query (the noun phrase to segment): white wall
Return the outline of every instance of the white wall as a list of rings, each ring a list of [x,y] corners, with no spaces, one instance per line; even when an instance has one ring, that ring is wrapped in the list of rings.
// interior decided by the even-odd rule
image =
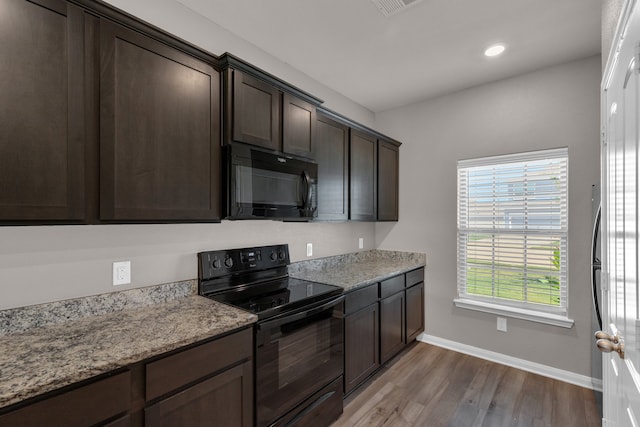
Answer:
[[[306,259],[306,243],[313,243],[313,258],[358,251],[358,237],[364,237],[365,249],[374,249],[374,223],[287,223],[272,221],[224,221],[220,224],[185,224],[0,227],[0,310],[9,308],[170,282],[197,278],[197,251],[288,243],[292,262]],[[132,267],[132,285],[112,287],[112,262],[131,259]]]
[[[426,333],[454,341],[589,376],[592,340],[590,282],[591,185],[599,181],[599,110],[600,56],[577,61],[447,95],[421,103],[376,114],[376,125],[383,132],[393,135],[403,142],[400,153],[400,221],[396,224],[382,223],[376,224],[376,244],[379,248],[421,251],[427,253],[426,290]],[[575,327],[568,329],[508,318],[508,333],[496,332],[496,316],[453,307],[453,300],[456,295],[456,160],[563,146],[569,146],[569,316],[575,320]]]
[[[334,223],[298,224],[267,221],[224,222],[220,224],[132,225],[17,227],[0,227],[0,309],[9,308],[130,288],[196,278],[197,272],[196,255],[197,251],[267,244],[289,243],[293,262],[306,258],[306,242],[314,243],[314,257],[334,255],[358,250],[358,237],[364,237],[366,250],[374,247],[374,223]],[[325,106],[369,126],[373,125],[373,113],[238,37],[216,24],[201,17],[174,0],[109,0],[111,4],[210,52],[219,55],[227,51],[325,100]],[[111,285],[111,264],[114,260],[132,260],[132,285],[115,288]]]

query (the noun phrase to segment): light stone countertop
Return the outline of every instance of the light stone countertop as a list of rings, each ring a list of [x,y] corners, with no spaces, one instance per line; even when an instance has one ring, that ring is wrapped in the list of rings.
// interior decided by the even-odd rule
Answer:
[[[88,316],[55,324],[34,328],[0,337],[0,408],[13,404],[58,388],[136,363],[148,358],[255,323],[257,316],[245,311],[228,306],[197,295],[190,295],[163,302],[144,305],[104,314]]]
[[[289,273],[291,277],[344,287],[345,292],[377,282],[395,275],[401,274],[426,265],[426,254],[420,253],[379,250],[372,250],[297,262],[289,265]]]

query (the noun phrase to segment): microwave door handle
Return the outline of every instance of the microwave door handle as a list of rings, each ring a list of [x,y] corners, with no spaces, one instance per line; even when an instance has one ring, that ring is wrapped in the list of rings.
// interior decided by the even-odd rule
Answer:
[[[310,177],[307,171],[303,171],[302,176],[304,184],[302,200],[303,202],[303,209],[307,210],[308,209],[310,208],[311,198],[311,188]]]

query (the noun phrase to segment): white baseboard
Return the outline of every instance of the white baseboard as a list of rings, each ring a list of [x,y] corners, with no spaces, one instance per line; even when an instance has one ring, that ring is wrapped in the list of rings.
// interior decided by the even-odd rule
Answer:
[[[541,364],[476,347],[430,335],[423,333],[417,337],[417,340],[423,342],[494,362],[526,371],[586,388],[592,389],[598,391],[602,391],[602,380],[578,374]]]

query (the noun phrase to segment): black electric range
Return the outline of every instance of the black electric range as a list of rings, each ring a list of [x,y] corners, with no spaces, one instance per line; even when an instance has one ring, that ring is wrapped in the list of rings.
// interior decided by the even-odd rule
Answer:
[[[341,287],[291,278],[288,274],[289,256],[288,245],[269,246],[202,252],[198,254],[198,289],[200,295],[253,312],[258,315],[255,331],[255,425],[259,427],[291,425],[309,425],[328,426],[339,417],[342,411],[344,359],[343,329],[344,297]]]

